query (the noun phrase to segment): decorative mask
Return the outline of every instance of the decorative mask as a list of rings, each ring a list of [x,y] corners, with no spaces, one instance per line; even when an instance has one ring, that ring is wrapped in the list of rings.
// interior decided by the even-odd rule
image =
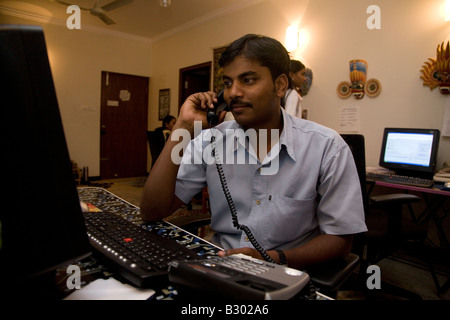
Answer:
[[[423,85],[429,87],[431,91],[438,86],[441,93],[444,94],[450,94],[450,58],[449,41],[444,48],[444,43],[437,46],[436,55],[436,59],[430,58],[426,61],[421,70],[422,76],[420,77],[423,81]]]
[[[350,70],[351,90],[355,98],[360,99],[364,98],[364,89],[366,81],[367,62],[363,60],[351,60],[349,63]]]
[[[372,79],[366,81],[367,71],[367,62],[363,60],[359,59],[349,60],[350,78],[351,82],[345,81],[339,82],[337,90],[338,96],[344,99],[352,95],[357,99],[362,99],[366,94],[370,97],[374,97],[378,95],[381,90],[381,86],[378,80]]]

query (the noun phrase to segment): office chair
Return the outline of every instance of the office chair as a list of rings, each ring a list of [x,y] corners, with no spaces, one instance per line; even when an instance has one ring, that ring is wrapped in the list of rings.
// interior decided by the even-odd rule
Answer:
[[[152,159],[152,163],[151,167],[153,167],[164,146],[165,142],[163,135],[159,132],[155,131],[147,131],[147,137],[149,145],[151,155]]]

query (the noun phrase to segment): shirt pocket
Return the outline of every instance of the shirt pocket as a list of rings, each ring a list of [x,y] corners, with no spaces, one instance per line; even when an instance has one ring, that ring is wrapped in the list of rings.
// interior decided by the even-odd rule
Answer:
[[[266,233],[268,242],[266,245],[271,248],[279,246],[286,243],[292,242],[308,234],[317,228],[318,224],[315,212],[316,212],[316,199],[315,197],[308,199],[294,199],[280,195],[272,196],[272,200],[269,203],[266,218],[270,221],[267,225]]]

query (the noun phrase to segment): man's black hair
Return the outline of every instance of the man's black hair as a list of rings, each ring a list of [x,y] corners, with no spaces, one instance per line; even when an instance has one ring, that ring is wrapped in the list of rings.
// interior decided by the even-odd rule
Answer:
[[[231,43],[222,54],[219,60],[219,66],[223,67],[230,63],[238,56],[242,56],[248,59],[258,61],[261,65],[266,67],[270,70],[272,78],[274,81],[282,74],[289,75],[289,68],[290,58],[288,53],[284,46],[278,41],[270,37],[253,34],[248,34]]]

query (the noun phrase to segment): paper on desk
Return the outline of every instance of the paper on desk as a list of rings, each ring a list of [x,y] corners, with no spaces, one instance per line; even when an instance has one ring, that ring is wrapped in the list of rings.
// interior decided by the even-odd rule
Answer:
[[[146,300],[156,293],[151,289],[144,289],[136,288],[128,284],[124,284],[113,278],[107,279],[98,279],[92,282],[82,289],[76,291],[63,300]]]

